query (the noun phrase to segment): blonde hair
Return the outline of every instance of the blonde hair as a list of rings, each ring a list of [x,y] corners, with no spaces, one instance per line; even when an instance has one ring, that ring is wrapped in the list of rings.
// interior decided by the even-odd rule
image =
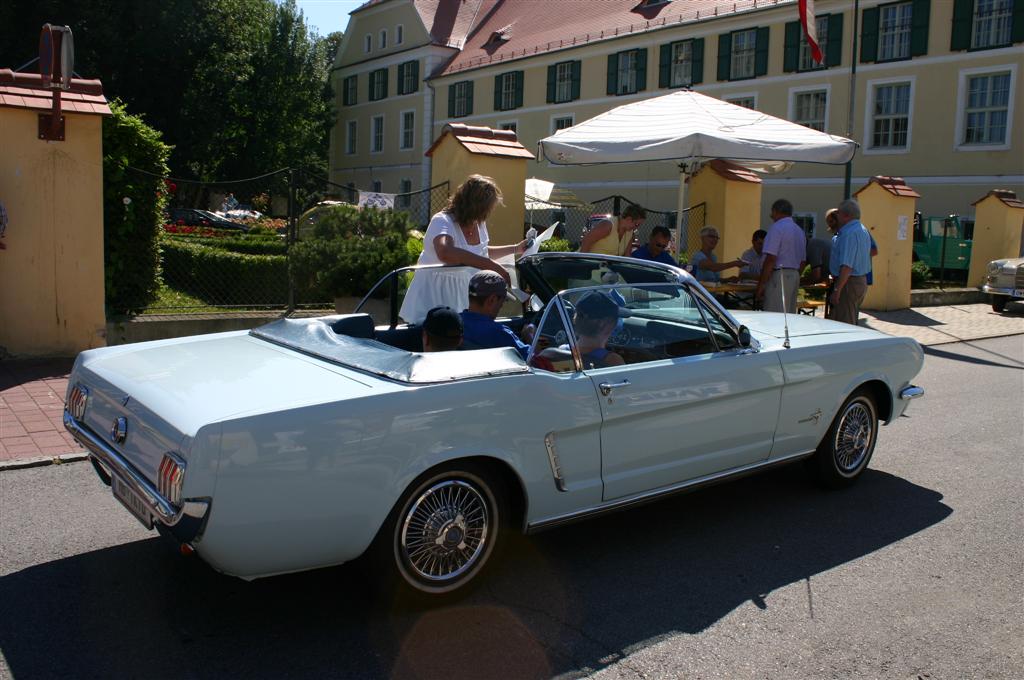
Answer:
[[[497,205],[502,205],[502,194],[494,179],[473,173],[456,190],[449,200],[445,209],[460,227],[466,227],[485,220],[493,208]]]
[[[699,234],[701,237],[708,236],[712,235],[721,237],[716,227],[712,226],[706,226],[700,230]]]

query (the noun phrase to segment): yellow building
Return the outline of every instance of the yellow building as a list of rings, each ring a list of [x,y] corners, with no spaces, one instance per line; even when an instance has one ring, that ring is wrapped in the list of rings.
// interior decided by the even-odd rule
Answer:
[[[527,149],[558,129],[586,120],[610,108],[685,87],[856,140],[861,146],[852,164],[854,190],[876,175],[899,176],[922,194],[917,207],[926,215],[973,215],[972,201],[991,188],[1024,191],[1024,141],[1019,109],[1019,72],[1024,61],[1024,0],[860,0],[853,113],[850,121],[854,31],[853,4],[846,0],[816,0],[817,28],[824,64],[815,64],[800,31],[796,0],[554,0],[544,3],[527,0],[373,0],[353,13],[333,73],[339,113],[331,148],[332,181],[392,192],[427,187],[430,160],[422,152],[449,122],[514,129]],[[675,210],[679,174],[671,162],[564,168],[533,160],[527,174],[553,181],[587,200],[620,193],[653,209]],[[843,197],[844,167],[805,165],[763,180],[763,205],[787,196],[807,224],[823,235],[823,214]],[[399,25],[403,42],[394,44]],[[419,79],[409,94],[411,76]]]

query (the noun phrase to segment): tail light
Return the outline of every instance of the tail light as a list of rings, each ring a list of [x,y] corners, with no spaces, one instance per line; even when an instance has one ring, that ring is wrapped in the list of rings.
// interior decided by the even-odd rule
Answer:
[[[173,505],[180,505],[185,469],[185,463],[170,453],[165,453],[159,467],[157,484],[159,493]]]
[[[76,384],[69,393],[67,401],[66,407],[70,414],[77,420],[82,420],[84,416],[90,391],[84,385]]]

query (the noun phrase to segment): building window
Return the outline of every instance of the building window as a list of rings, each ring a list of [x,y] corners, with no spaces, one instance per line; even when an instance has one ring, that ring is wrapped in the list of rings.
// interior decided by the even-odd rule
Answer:
[[[878,50],[877,61],[887,61],[905,59],[910,58],[912,22],[912,2],[899,3],[879,7]]]
[[[384,99],[387,95],[387,81],[388,72],[386,68],[380,69],[370,72],[369,77],[369,100],[374,101]]]
[[[813,91],[799,92],[794,95],[793,108],[793,121],[797,123],[816,130],[825,131],[827,106],[827,90],[817,90]]]
[[[398,94],[401,95],[414,93],[418,91],[419,77],[419,62],[415,60],[399,64],[397,68],[398,82]]]
[[[608,60],[608,71],[607,94],[612,95],[618,95],[631,94],[646,89],[647,49],[632,49],[609,55]]]
[[[574,119],[572,115],[564,116],[554,117],[552,120],[552,134],[560,130],[572,127],[574,123]]]
[[[725,101],[732,104],[754,110],[756,110],[756,96],[750,95],[744,95],[731,98],[726,98]]]
[[[732,33],[732,42],[730,72],[730,79],[752,78],[755,74],[755,61],[757,29],[751,29]]]
[[[1001,46],[1010,44],[1013,19],[1013,0],[976,0],[972,28],[971,49],[981,49]]]
[[[964,113],[964,124],[963,145],[976,144],[982,145],[1003,144],[1008,140],[1006,135],[1010,100],[1011,76],[1008,72],[990,74],[983,74],[967,77],[967,98]]]
[[[383,151],[384,141],[384,116],[374,116],[371,121],[371,152],[378,153]]]
[[[692,83],[693,41],[688,40],[674,43],[671,45],[670,87],[681,87],[688,86]]]
[[[366,34],[364,40],[364,52],[367,53],[371,52],[372,48],[372,37],[370,34]]]
[[[346,154],[352,155],[356,153],[357,147],[357,121],[347,121],[346,126],[346,137],[345,146]]]
[[[495,77],[494,109],[500,111],[514,109],[522,106],[523,90],[523,71],[514,71],[501,74]]]
[[[371,185],[371,190],[376,193],[379,193],[383,191],[383,184],[381,180],[372,180]]]
[[[638,50],[628,50],[618,54],[617,77],[618,88],[617,89],[617,94],[627,94],[637,92],[636,74],[638,57]]]
[[[801,28],[801,35],[799,51],[799,57],[798,70],[805,71],[826,68],[826,60],[823,56],[827,54],[827,48],[829,25],[829,15],[817,17],[815,24],[817,41],[823,58],[820,64],[814,60],[812,51]]]
[[[401,113],[401,140],[400,149],[413,149],[415,138],[414,130],[415,124],[415,111],[406,111]]]
[[[404,25],[397,25],[395,29],[395,44],[400,45],[404,43]]]
[[[502,130],[508,130],[513,132],[517,132],[517,121],[504,121],[497,123],[497,129]]]
[[[409,208],[411,204],[412,183],[410,179],[404,178],[400,180],[398,194],[395,200],[396,207],[403,208]]]
[[[350,106],[357,104],[357,85],[358,79],[356,75],[355,75],[344,78],[343,83],[343,105]]]
[[[580,97],[581,61],[566,61],[549,66],[547,73],[547,94],[546,99],[547,103],[562,103],[576,100]]]
[[[871,147],[878,149],[907,149],[910,125],[910,111],[911,89],[910,83],[891,83],[874,86]]]
[[[386,29],[382,29],[379,33],[379,48],[383,49],[387,48],[388,40],[388,35]]]
[[[473,85],[472,81],[463,81],[449,85],[449,117],[460,117],[467,116],[472,114],[473,95]]]

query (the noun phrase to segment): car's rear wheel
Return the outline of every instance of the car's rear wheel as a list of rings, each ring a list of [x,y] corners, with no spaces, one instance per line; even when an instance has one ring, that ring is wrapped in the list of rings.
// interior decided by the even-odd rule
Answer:
[[[1009,299],[1007,296],[999,295],[991,295],[992,303],[992,308],[994,312],[1001,313],[1004,311]]]
[[[395,507],[377,538],[377,562],[391,577],[382,581],[422,601],[454,597],[470,590],[494,558],[509,520],[509,506],[501,479],[485,467],[471,463],[455,464],[427,473],[411,485]]]
[[[877,407],[869,391],[862,388],[849,396],[840,409],[812,459],[817,478],[824,485],[835,488],[847,486],[855,482],[867,467],[876,444],[878,425]]]

